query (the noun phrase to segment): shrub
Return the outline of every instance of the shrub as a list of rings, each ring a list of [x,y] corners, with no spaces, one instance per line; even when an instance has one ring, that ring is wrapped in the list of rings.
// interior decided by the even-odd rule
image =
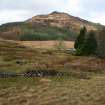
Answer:
[[[83,48],[80,48],[76,49],[75,55],[79,56],[82,55],[82,50],[81,49]]]

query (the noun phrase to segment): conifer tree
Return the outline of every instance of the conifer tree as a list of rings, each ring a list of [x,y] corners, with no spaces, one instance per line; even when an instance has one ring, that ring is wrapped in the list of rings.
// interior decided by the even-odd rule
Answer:
[[[82,55],[87,55],[94,54],[97,48],[97,41],[96,40],[94,31],[90,31],[88,34],[87,38],[84,43],[82,49],[81,47],[81,51]]]
[[[80,32],[75,42],[74,47],[76,49],[81,49],[82,45],[84,44],[85,36],[87,31],[85,26],[82,28],[81,28]]]

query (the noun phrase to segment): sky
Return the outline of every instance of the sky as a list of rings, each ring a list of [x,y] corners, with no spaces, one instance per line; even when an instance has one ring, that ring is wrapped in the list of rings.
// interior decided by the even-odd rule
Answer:
[[[28,19],[36,15],[42,14],[46,14],[50,13],[54,11],[64,12],[77,17],[83,18],[83,19],[91,21],[96,23],[100,23],[104,25],[105,25],[105,0],[0,0],[0,24],[2,24],[10,22],[23,21]]]

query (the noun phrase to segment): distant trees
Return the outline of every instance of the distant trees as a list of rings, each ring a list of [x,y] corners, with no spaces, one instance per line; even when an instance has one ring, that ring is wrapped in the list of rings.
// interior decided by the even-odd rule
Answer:
[[[86,29],[84,26],[80,31],[79,37],[78,35],[76,42],[75,40],[75,42],[74,46],[76,50],[76,55],[86,55],[95,54],[97,47],[97,42],[95,36],[95,32],[93,31],[91,31],[87,33]]]
[[[76,38],[77,34],[77,33],[71,30],[64,28],[53,27],[47,26],[42,26],[28,27],[27,25],[23,27],[22,28],[22,34],[19,36],[20,40],[26,41],[24,40],[28,41],[31,40],[29,41],[35,40],[33,41],[37,40],[39,41],[46,40],[59,40],[59,38],[63,39],[64,40],[74,40]]]
[[[103,27],[98,33],[98,52],[97,50],[98,56],[99,56],[103,58],[105,58],[105,27]]]

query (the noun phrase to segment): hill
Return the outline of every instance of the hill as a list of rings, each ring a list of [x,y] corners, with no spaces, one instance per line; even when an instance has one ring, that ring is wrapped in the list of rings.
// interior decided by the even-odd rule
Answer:
[[[86,26],[87,28],[87,30],[97,30],[97,27],[98,25],[94,23],[90,22],[80,18],[72,16],[66,13],[56,12],[57,11],[53,12],[52,13],[47,15],[43,15],[35,16],[28,20],[26,22],[32,25],[37,24],[35,23],[46,25],[44,26],[49,26],[47,25],[61,28],[66,28],[72,30],[76,32],[79,32],[81,27]]]
[[[23,22],[17,22],[4,24],[0,26],[0,37],[5,38],[3,39],[18,40],[55,40],[59,39],[68,40],[75,40],[76,37],[81,27],[86,26],[87,30],[97,30],[101,27],[103,27],[99,24],[96,24],[82,19],[77,17],[72,16],[68,14],[64,13],[57,12],[53,12],[53,13],[45,15],[40,15],[32,17],[32,18],[27,20]]]

